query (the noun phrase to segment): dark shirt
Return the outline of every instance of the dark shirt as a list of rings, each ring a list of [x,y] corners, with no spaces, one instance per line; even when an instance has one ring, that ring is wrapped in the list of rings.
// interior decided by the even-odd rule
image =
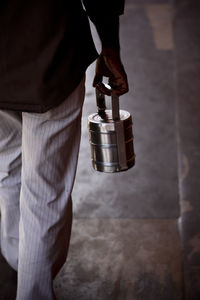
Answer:
[[[117,38],[114,34],[118,16],[123,13],[124,5],[124,0],[83,0],[84,9],[80,0],[2,0],[0,4],[0,109],[4,109],[17,110],[31,112],[44,112],[60,103],[71,93],[81,80],[87,68],[98,57],[91,35],[88,19],[88,15],[96,26],[101,38],[103,46],[117,46]]]

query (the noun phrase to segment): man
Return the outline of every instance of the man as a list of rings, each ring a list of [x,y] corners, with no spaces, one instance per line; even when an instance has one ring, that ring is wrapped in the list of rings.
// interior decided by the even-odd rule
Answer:
[[[121,95],[128,91],[127,77],[120,59],[119,32],[119,15],[123,14],[124,0],[83,0],[84,9],[80,0],[67,1],[63,0],[5,0],[0,6],[0,26],[1,30],[0,39],[0,201],[1,223],[1,252],[11,267],[18,272],[17,295],[17,300],[47,300],[56,299],[53,289],[53,280],[66,260],[70,238],[72,221],[72,203],[71,196],[76,170],[80,139],[81,114],[84,96],[84,75],[88,65],[97,58],[96,73],[94,79],[93,86],[97,86],[104,93],[110,93],[102,83],[103,76],[108,76],[110,84],[116,94]],[[102,53],[98,56],[91,37],[87,14],[95,25],[102,44]]]

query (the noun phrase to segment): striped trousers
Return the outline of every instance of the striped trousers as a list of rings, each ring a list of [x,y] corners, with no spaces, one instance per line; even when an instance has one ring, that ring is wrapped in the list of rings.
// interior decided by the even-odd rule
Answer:
[[[44,113],[37,113],[17,112],[5,110],[0,110],[0,212],[1,216],[0,233],[1,252],[7,261],[18,273],[17,300],[49,300],[56,299],[53,289],[53,280],[66,261],[70,238],[72,222],[72,205],[71,194],[74,182],[78,157],[81,129],[81,118],[85,89],[85,78],[66,100],[56,107]]]

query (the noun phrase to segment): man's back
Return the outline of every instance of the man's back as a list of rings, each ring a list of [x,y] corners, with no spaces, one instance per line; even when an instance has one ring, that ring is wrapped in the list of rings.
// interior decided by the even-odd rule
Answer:
[[[32,0],[28,1],[20,0],[9,0],[0,5],[0,26],[1,30],[0,39],[0,108],[8,108],[16,110],[43,112],[62,101],[77,85],[80,81],[87,67],[97,56],[91,36],[87,17],[80,0],[67,1],[63,0],[47,0],[43,1],[39,0]]]

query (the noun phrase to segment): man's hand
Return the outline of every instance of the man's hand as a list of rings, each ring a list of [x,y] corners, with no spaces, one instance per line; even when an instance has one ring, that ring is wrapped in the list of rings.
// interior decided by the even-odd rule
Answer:
[[[114,93],[118,95],[119,96],[128,92],[128,85],[127,76],[120,58],[120,54],[119,51],[111,48],[103,48],[103,49],[100,55],[97,60],[96,67],[96,72],[93,83],[93,86],[98,88],[101,92],[107,95],[111,95],[111,91],[104,86],[102,82],[104,76],[109,78],[108,83],[111,87]]]

